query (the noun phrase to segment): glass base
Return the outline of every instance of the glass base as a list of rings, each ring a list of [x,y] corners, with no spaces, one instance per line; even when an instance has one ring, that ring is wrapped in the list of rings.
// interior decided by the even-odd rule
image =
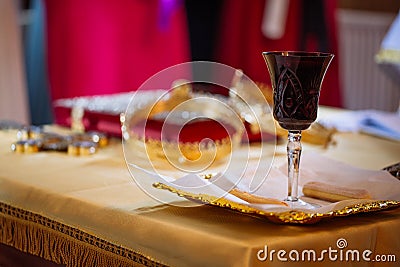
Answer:
[[[288,204],[288,206],[292,209],[308,209],[312,210],[320,207],[320,205],[316,204],[309,203],[302,200],[298,198],[293,198],[289,196],[285,200],[284,198],[284,202]]]

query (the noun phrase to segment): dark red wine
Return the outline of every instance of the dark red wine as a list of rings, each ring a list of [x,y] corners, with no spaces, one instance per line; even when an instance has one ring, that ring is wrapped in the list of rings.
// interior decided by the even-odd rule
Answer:
[[[268,67],[272,83],[274,98],[274,107],[273,111],[274,117],[282,127],[288,130],[305,130],[316,120],[320,89],[325,74],[333,55],[325,53],[293,52],[265,52],[263,55]]]

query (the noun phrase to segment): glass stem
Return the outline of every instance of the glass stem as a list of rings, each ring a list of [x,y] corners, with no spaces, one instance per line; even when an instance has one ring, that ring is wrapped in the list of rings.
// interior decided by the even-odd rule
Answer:
[[[288,196],[286,201],[298,201],[298,184],[299,170],[300,160],[302,149],[301,142],[301,131],[289,131],[288,134],[287,155],[288,157]]]

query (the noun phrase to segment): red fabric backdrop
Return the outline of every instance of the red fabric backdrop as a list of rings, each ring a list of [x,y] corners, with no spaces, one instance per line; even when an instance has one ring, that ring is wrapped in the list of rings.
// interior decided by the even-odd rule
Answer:
[[[48,61],[50,89],[52,100],[72,97],[115,93],[135,90],[147,79],[159,71],[167,67],[190,60],[189,44],[184,6],[177,1],[169,1],[173,6],[161,6],[168,1],[148,0],[69,0],[63,1],[45,0],[47,26]]]
[[[183,62],[190,61],[189,39],[184,5],[183,1],[175,0],[73,0],[63,1],[45,0],[47,27],[48,60],[50,88],[52,100],[70,97],[115,93],[135,90],[147,79],[162,69]],[[290,1],[285,33],[281,39],[271,40],[262,35],[261,28],[264,6],[268,0],[226,0],[223,5],[219,33],[220,37],[216,51],[216,61],[241,69],[253,80],[269,83],[267,69],[261,55],[261,51],[274,50],[298,50],[302,17],[302,1],[294,0]],[[336,28],[334,17],[336,6],[336,0],[322,0],[325,5],[325,16],[329,39],[330,49],[336,56],[324,80],[320,103],[333,106],[341,106],[338,72],[338,63],[339,59],[337,51]],[[175,3],[175,7],[169,9],[169,16],[160,16],[161,7],[165,7],[165,3]],[[312,39],[307,50],[314,50]]]
[[[231,66],[235,68],[241,68],[252,80],[261,82],[270,83],[269,77],[266,65],[261,55],[262,51],[275,50],[299,50],[299,43],[302,16],[302,7],[303,1],[297,0],[290,0],[285,32],[282,38],[278,39],[269,39],[262,34],[261,29],[264,7],[268,0],[229,0],[225,2],[222,14],[219,45],[216,52],[216,57],[217,61]],[[323,83],[320,99],[321,104],[333,106],[341,106],[340,87],[338,73],[338,63],[339,59],[337,50],[336,25],[334,17],[334,13],[336,9],[336,0],[322,0],[325,5],[325,20],[327,28],[327,34],[329,45],[329,52],[334,53],[335,57],[327,73]],[[315,50],[315,44],[311,35],[307,41],[307,50]]]

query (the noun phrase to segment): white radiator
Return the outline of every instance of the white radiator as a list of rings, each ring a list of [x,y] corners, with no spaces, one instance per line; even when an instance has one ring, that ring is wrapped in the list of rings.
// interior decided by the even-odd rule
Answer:
[[[349,10],[342,9],[337,12],[339,49],[339,73],[341,81],[343,101],[344,107],[350,109],[376,109],[388,111],[395,111],[399,108],[400,92],[400,84],[395,83],[388,75],[387,76],[375,61],[375,56],[378,52],[382,41],[396,14]]]

